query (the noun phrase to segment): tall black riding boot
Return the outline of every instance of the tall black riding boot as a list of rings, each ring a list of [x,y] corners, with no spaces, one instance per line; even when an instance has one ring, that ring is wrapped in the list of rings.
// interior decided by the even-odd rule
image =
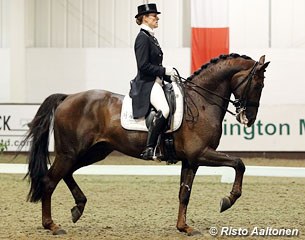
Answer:
[[[163,112],[159,110],[154,117],[150,125],[148,132],[148,136],[147,140],[146,149],[142,152],[141,157],[142,159],[149,160],[153,160],[153,155],[154,149],[157,143],[158,137],[164,130],[166,125],[166,120],[163,115],[162,113]]]

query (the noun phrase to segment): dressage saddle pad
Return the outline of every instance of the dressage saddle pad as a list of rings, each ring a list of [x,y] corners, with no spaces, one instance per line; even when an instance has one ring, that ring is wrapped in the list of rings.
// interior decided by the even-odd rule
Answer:
[[[129,96],[128,93],[124,98],[122,106],[121,115],[121,124],[123,128],[129,130],[144,131],[148,131],[145,121],[145,118],[135,119],[133,118],[132,109],[132,100]],[[170,129],[166,132],[172,132],[178,130],[181,125],[183,117],[183,95],[180,89],[177,84],[177,83],[174,82],[172,83],[175,95],[176,103],[176,110],[173,117],[173,121],[171,123]]]

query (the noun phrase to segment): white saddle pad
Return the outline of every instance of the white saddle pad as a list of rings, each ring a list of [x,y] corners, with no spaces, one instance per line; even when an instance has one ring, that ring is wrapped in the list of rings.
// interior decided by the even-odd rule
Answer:
[[[131,130],[144,131],[148,131],[147,126],[146,128],[145,118],[135,119],[133,118],[132,109],[132,99],[128,96],[130,95],[126,95],[124,98],[122,106],[121,115],[121,124],[124,129]],[[181,125],[183,117],[183,96],[180,89],[174,81],[173,83],[172,83],[175,94],[176,100],[176,110],[174,114],[172,123],[171,124],[171,128],[166,132],[172,132],[177,130]]]

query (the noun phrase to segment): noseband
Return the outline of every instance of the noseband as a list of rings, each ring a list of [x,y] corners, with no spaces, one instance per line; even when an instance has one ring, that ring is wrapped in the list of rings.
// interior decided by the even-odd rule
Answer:
[[[247,82],[242,94],[240,98],[239,99],[235,99],[234,101],[228,98],[222,96],[204,87],[202,87],[196,84],[188,79],[181,77],[177,69],[175,68],[173,69],[177,72],[178,79],[177,83],[180,85],[188,86],[192,88],[192,90],[193,90],[201,96],[205,98],[207,98],[197,89],[203,90],[208,93],[218,97],[227,102],[233,104],[236,109],[237,114],[236,114],[225,108],[216,102],[212,102],[215,104],[225,111],[229,113],[234,116],[235,116],[243,110],[245,110],[247,106],[248,107],[259,107],[259,103],[249,101],[247,98],[248,98],[248,93],[249,93],[253,77],[255,74],[258,63],[256,61],[247,77],[240,82],[232,91],[233,92],[240,88],[243,83]],[[194,105],[193,101],[192,104]]]

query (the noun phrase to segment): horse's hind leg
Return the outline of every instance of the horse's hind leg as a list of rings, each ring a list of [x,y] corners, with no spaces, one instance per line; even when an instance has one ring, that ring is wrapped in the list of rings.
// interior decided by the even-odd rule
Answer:
[[[77,204],[71,209],[72,219],[73,223],[77,222],[81,216],[84,210],[87,200],[86,196],[84,194],[79,187],[75,181],[72,175],[72,173],[68,174],[64,177],[64,180],[71,192],[75,200],[75,204]]]
[[[241,195],[242,191],[242,185],[243,177],[245,170],[245,166],[241,159],[236,157],[232,157],[220,152],[218,152],[212,149],[208,148],[204,153],[203,157],[202,158],[198,160],[198,165],[203,166],[226,166],[231,167],[235,169],[235,179],[233,185],[232,190],[229,197],[225,197],[221,200],[220,207],[220,212],[222,212],[226,210],[232,206]]]
[[[56,187],[59,182],[70,170],[72,163],[72,161],[68,159],[64,159],[66,160],[63,165],[63,158],[59,158],[57,155],[56,157],[53,164],[46,175],[43,180],[44,182],[44,191],[42,199],[42,224],[45,229],[48,229],[52,231],[53,235],[65,234],[67,232],[61,228],[60,225],[55,224],[52,219],[51,212],[51,198],[54,191]]]

